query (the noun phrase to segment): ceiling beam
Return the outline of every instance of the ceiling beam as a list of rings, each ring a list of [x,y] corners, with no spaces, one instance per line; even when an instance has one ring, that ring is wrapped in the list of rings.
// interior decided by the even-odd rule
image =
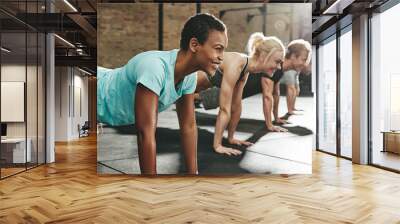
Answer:
[[[72,13],[71,14],[67,14],[67,16],[83,29],[83,31],[91,38],[87,39],[87,41],[91,41],[91,46],[96,46],[97,38],[97,32],[96,28],[91,25],[88,21],[88,20],[78,13],[79,14]]]

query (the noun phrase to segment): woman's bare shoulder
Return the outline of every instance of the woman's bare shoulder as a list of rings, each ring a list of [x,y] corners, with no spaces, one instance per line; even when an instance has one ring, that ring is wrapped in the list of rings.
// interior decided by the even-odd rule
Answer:
[[[236,52],[225,52],[224,55],[223,64],[225,65],[227,65],[223,67],[229,66],[229,68],[234,70],[239,69],[240,71],[246,61],[247,55],[242,53]]]

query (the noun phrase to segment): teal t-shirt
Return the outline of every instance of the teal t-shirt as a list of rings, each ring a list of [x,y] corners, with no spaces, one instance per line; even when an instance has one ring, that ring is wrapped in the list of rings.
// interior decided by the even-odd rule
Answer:
[[[176,89],[174,82],[174,71],[178,50],[178,48],[170,51],[149,51],[141,53],[133,57],[127,64],[122,67],[114,69],[110,69],[99,67],[97,69],[97,118],[99,122],[115,126],[134,124],[135,120],[134,114],[135,96],[137,85],[140,83],[152,91],[159,96],[158,101],[158,111],[160,112],[165,110],[183,95],[194,93],[196,86],[197,78],[196,73],[189,74],[180,82]]]

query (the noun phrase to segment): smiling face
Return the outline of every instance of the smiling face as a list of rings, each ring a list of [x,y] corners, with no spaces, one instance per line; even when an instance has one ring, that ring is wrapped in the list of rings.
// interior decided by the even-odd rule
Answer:
[[[281,64],[283,60],[283,52],[279,50],[273,52],[269,57],[265,58],[263,63],[262,66],[262,71],[267,73],[267,74],[271,75],[276,71],[274,70],[279,69],[281,68]]]
[[[302,50],[304,51],[301,51],[300,55],[296,56],[298,55],[293,54],[290,59],[292,63],[293,69],[297,71],[298,72],[302,71],[308,64],[308,52],[306,50]]]
[[[214,30],[210,30],[207,40],[203,44],[195,43],[196,42],[195,38],[192,38],[191,43],[191,50],[196,54],[194,54],[200,70],[202,70],[210,75],[214,75],[218,67],[223,61],[223,55],[228,43],[227,33]]]

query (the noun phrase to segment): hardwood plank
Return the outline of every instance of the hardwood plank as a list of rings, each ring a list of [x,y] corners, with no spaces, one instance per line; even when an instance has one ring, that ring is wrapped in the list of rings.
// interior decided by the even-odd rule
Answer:
[[[56,163],[42,166],[0,181],[0,223],[79,223],[83,222],[98,223],[400,223],[400,179],[400,175],[373,167],[353,164],[349,161],[341,159],[319,152],[313,152],[313,175],[249,175],[214,177],[186,177],[164,176],[155,178],[121,175],[96,175],[96,137],[92,136],[78,141],[56,144]]]

